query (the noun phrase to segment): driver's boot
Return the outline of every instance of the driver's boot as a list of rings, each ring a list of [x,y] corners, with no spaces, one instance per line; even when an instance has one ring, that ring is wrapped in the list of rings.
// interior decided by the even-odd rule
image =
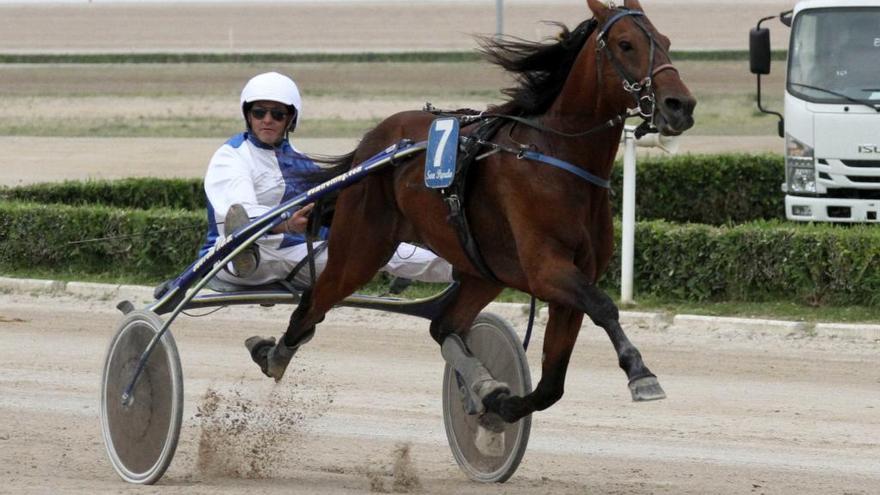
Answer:
[[[235,275],[241,278],[247,278],[256,271],[259,261],[257,245],[253,244],[246,248],[232,259],[231,263],[235,271]],[[229,209],[226,214],[224,225],[224,229],[226,236],[230,235],[249,223],[250,219],[246,211],[242,205],[238,204],[233,204]]]

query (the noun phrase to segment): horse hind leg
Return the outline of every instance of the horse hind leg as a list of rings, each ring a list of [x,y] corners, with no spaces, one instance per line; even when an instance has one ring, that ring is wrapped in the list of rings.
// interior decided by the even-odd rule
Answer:
[[[456,378],[459,382],[459,388],[466,410],[470,414],[479,414],[475,445],[482,454],[489,456],[499,456],[503,454],[505,445],[504,432],[504,419],[495,412],[488,409],[486,405],[494,403],[498,397],[507,397],[512,393],[508,384],[495,379],[481,361],[473,355],[459,335],[451,334],[446,336],[441,347],[441,352],[444,359],[457,373]]]
[[[533,391],[524,397],[499,395],[491,398],[486,404],[489,409],[496,412],[506,421],[511,423],[534,412],[546,409],[561,399],[564,393],[564,383],[569,360],[582,322],[583,314],[559,304],[551,303],[549,309],[549,317],[545,332],[542,359],[542,372],[540,381]]]
[[[482,309],[500,292],[501,288],[490,282],[463,274],[459,274],[459,292],[439,317],[431,322],[431,335],[441,346],[441,354],[446,362],[455,370],[463,403],[469,414],[478,414],[478,429],[474,444],[482,454],[489,456],[501,456],[504,450],[504,420],[486,406],[495,402],[498,396],[510,396],[510,389],[507,384],[495,379],[481,361],[474,356],[461,337],[469,330],[473,321]]]
[[[340,198],[327,251],[328,257],[325,269],[320,274],[313,288],[303,292],[300,302],[290,318],[288,328],[276,344],[273,339],[252,338],[245,342],[253,359],[266,375],[280,381],[297,350],[314,337],[316,325],[322,321],[328,310],[368,282],[391,257],[397,245],[394,228],[397,222],[390,216],[393,209],[388,208],[378,183],[369,178],[346,190]]]
[[[246,339],[245,345],[249,352],[253,361],[257,363],[265,375],[275,379],[276,383],[282,379],[291,360],[301,346],[309,342],[315,334],[315,324],[312,324],[294,340],[289,339],[286,334],[282,336],[281,342],[276,342],[275,337],[265,338],[256,335]],[[310,306],[311,290],[304,290],[299,303],[291,318],[291,322],[303,320],[307,308]]]

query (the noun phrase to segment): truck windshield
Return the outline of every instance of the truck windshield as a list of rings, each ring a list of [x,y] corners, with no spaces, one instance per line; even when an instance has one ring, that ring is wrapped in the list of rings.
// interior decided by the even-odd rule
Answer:
[[[841,8],[813,9],[802,11],[795,19],[789,52],[788,75],[788,91],[799,98],[818,103],[847,103],[856,100],[872,105],[880,104],[880,8]]]

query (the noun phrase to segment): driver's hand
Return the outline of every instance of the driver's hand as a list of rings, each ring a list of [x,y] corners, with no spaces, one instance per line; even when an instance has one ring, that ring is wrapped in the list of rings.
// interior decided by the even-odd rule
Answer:
[[[308,222],[308,218],[315,205],[311,203],[293,212],[292,216],[287,220],[285,224],[288,232],[302,233],[306,230]]]

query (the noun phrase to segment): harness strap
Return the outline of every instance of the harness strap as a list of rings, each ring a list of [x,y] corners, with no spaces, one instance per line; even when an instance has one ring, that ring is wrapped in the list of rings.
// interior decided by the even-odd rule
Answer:
[[[542,153],[530,150],[524,150],[517,154],[518,158],[523,158],[541,162],[561,169],[571,173],[592,184],[605,189],[610,189],[610,181],[599,177],[568,162],[546,155]]]
[[[536,311],[536,299],[534,295],[531,294],[529,315],[527,327],[523,342],[523,347],[527,352],[530,341],[534,323]]]
[[[307,257],[309,269],[310,283],[310,287],[314,287],[317,279],[315,259],[317,255],[311,236],[307,236],[306,242],[307,248]],[[326,246],[327,242],[321,243],[321,247]]]
[[[569,134],[549,128],[534,120],[512,115],[483,113],[467,115],[453,115],[465,125],[481,122],[480,126],[469,136],[460,137],[460,158],[454,181],[449,187],[439,190],[449,211],[447,220],[456,232],[460,244],[468,259],[481,275],[488,280],[500,283],[499,279],[489,267],[482,255],[470,228],[464,206],[468,171],[472,163],[500,151],[516,154],[519,159],[526,159],[541,162],[564,170],[600,188],[610,189],[610,181],[597,176],[570,163],[533,150],[511,148],[489,141],[501,126],[504,120],[511,120],[544,131],[567,137],[575,137],[584,136],[615,127],[625,122],[627,115],[622,113],[597,126],[582,132]],[[427,105],[425,110],[434,113],[443,113]],[[481,153],[485,146],[491,151]]]
[[[317,256],[327,249],[329,243],[325,241],[314,248],[311,239],[307,239],[307,248],[308,252],[307,256],[298,262],[287,276],[284,281],[292,285],[297,274],[307,265],[309,265],[311,282],[311,287],[314,287],[315,279],[316,278],[314,261]]]
[[[460,139],[466,143],[475,143],[478,145],[492,148],[493,152],[501,151],[516,154],[518,159],[526,159],[541,162],[561,169],[573,174],[590,183],[601,188],[610,189],[610,181],[602,178],[566,161],[529,149],[516,149],[508,147],[495,143],[477,139],[473,137],[464,136]],[[480,159],[493,153],[489,152],[477,157]]]

